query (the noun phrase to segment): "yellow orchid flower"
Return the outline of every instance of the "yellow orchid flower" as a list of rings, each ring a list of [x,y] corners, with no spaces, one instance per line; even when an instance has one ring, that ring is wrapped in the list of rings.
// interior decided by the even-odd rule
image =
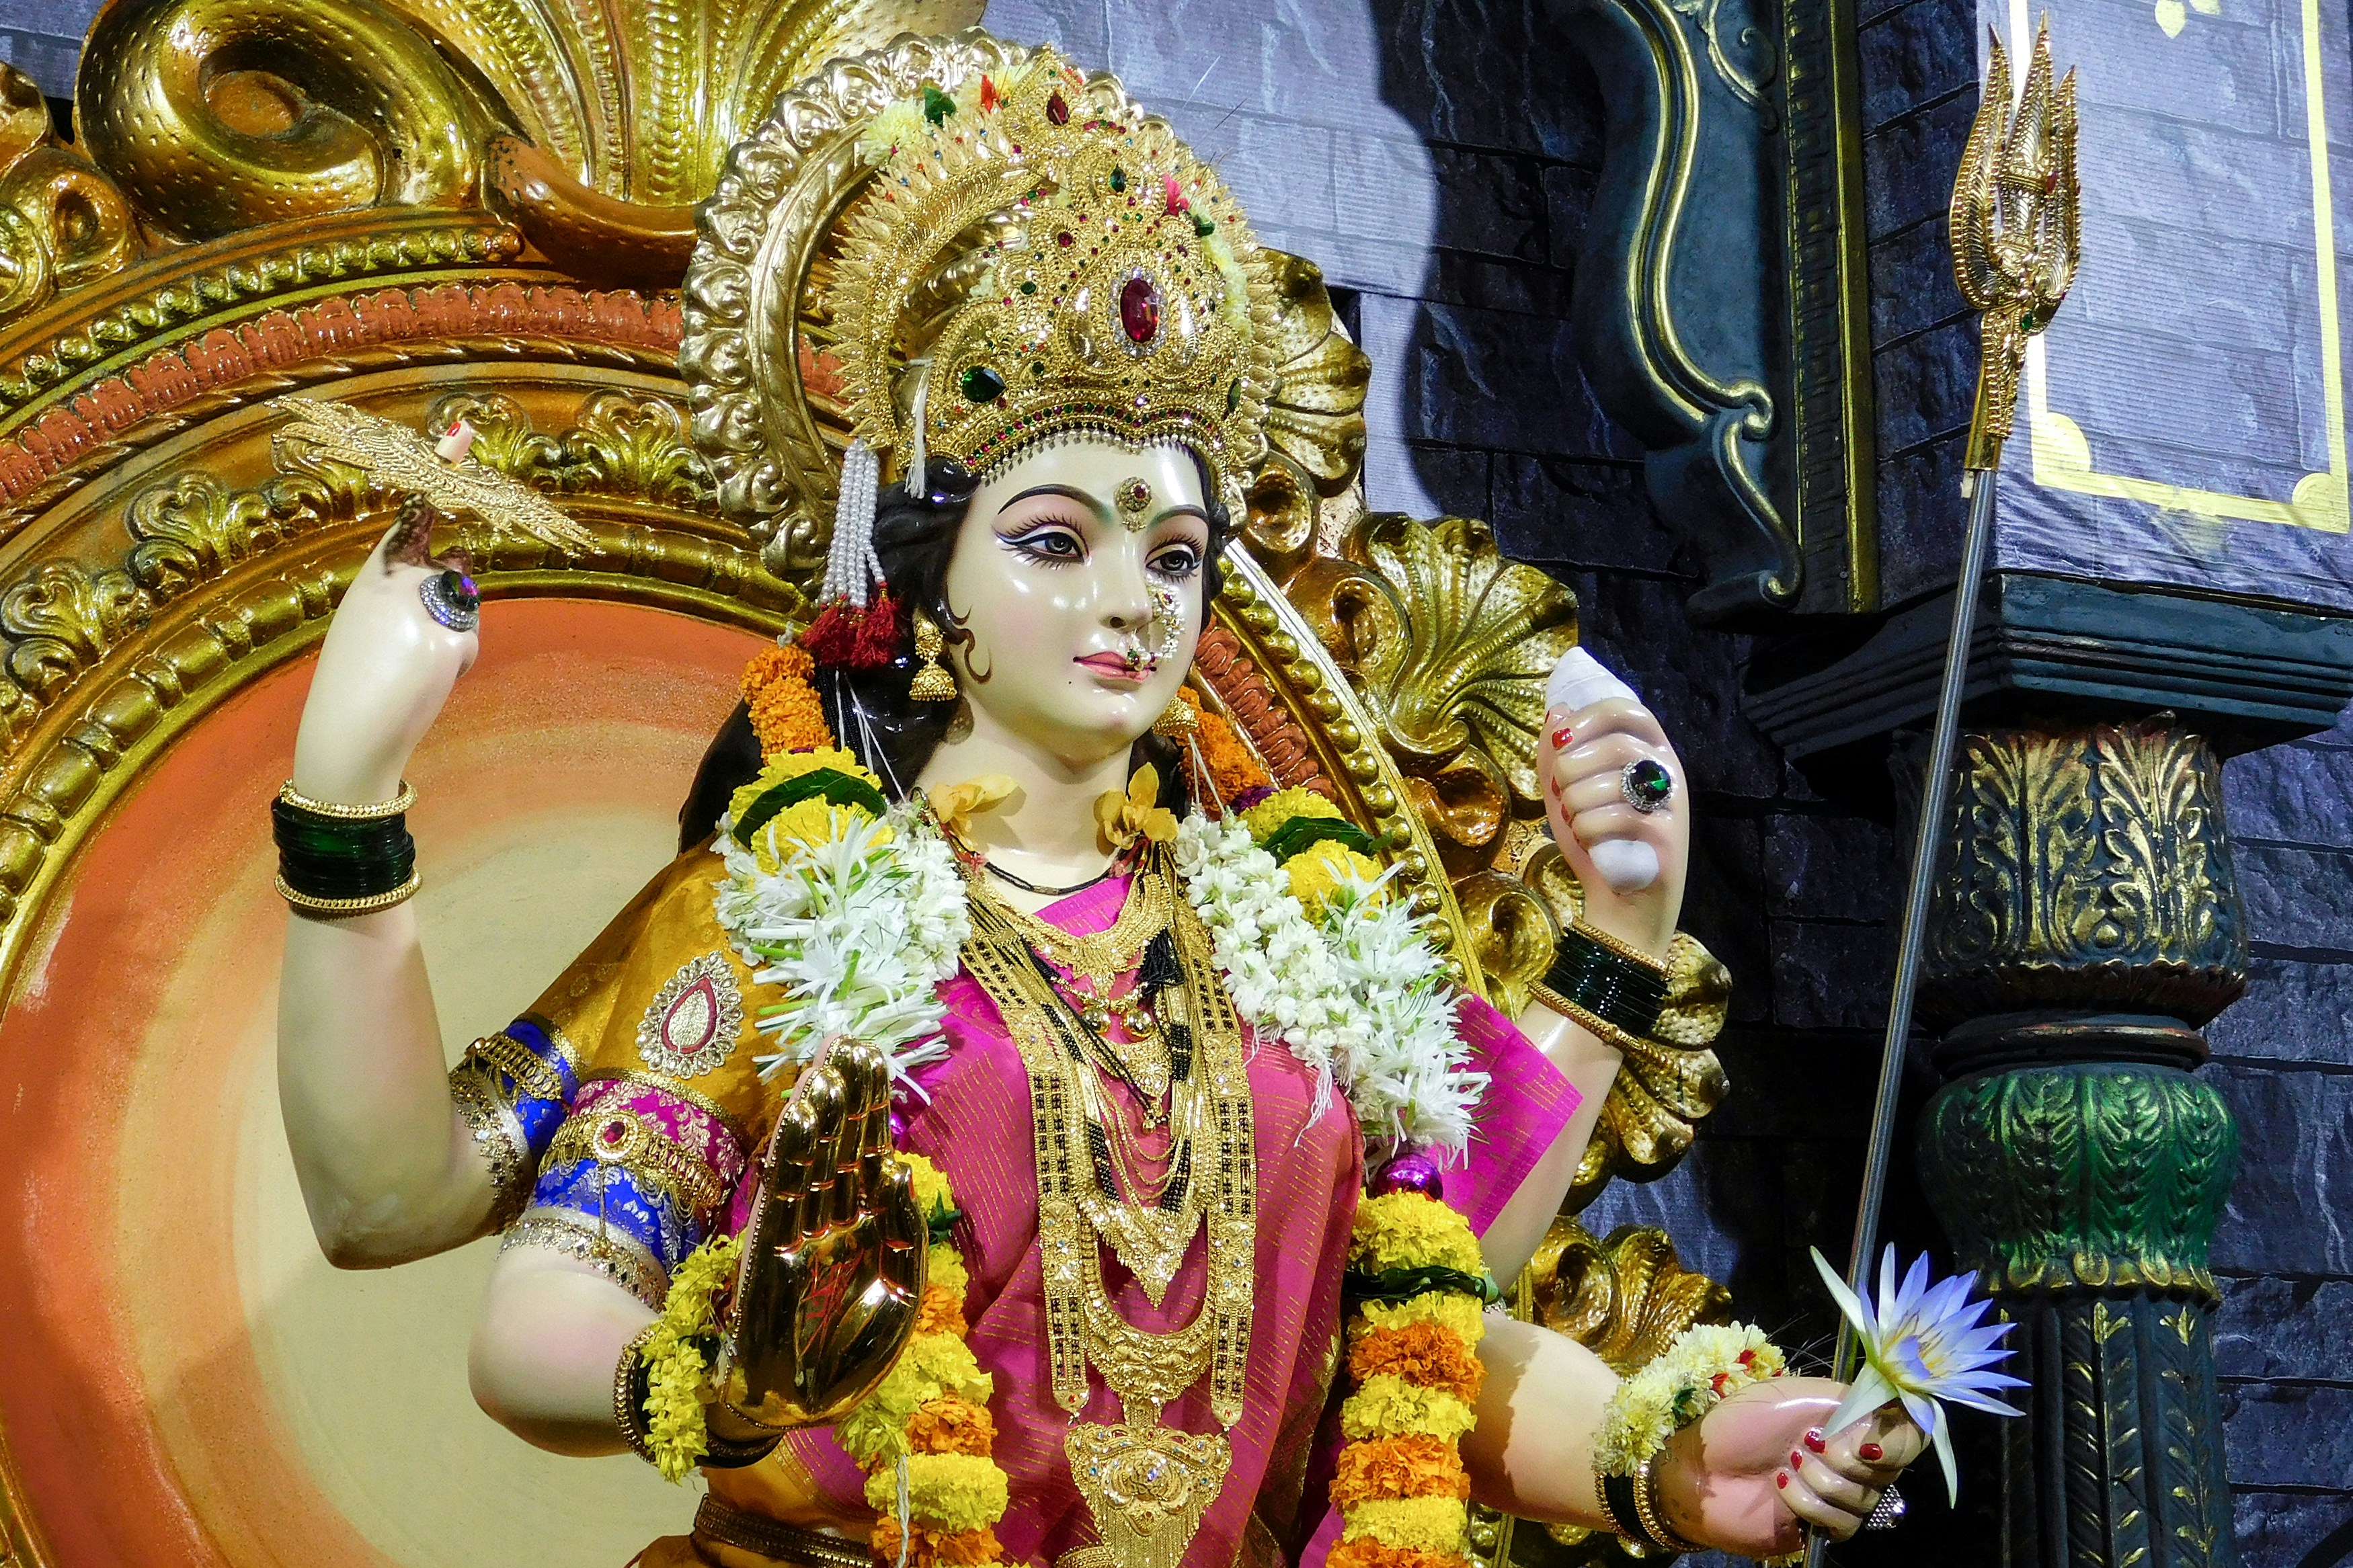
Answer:
[[[1096,798],[1094,811],[1103,848],[1115,852],[1140,836],[1154,843],[1167,843],[1175,838],[1177,825],[1173,813],[1158,805],[1159,782],[1155,767],[1145,763],[1132,776],[1126,792],[1108,791]]]
[[[1015,780],[1002,773],[989,773],[930,792],[928,797],[934,816],[947,834],[959,839],[969,839],[972,817],[997,808],[1018,787]]]

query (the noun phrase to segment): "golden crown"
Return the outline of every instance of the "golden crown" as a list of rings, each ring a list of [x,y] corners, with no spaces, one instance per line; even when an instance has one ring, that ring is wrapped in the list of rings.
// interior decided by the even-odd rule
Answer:
[[[861,130],[857,145],[875,175],[845,226],[849,238],[829,292],[832,366],[853,432],[905,474],[917,452],[956,458],[980,478],[1054,437],[1088,433],[1135,444],[1178,442],[1201,454],[1236,509],[1264,451],[1267,403],[1275,389],[1273,274],[1223,183],[1159,120],[1139,114],[1107,79],[1085,79],[1055,51],[1041,48],[1003,73],[977,72],[890,103]]]

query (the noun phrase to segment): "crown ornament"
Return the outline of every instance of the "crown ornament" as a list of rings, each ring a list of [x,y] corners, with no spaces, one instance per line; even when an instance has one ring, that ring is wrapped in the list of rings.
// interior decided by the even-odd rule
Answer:
[[[906,476],[924,456],[955,458],[980,480],[1042,444],[1085,435],[1141,446],[1176,442],[1199,453],[1235,507],[1264,451],[1265,408],[1275,385],[1272,275],[1225,185],[1162,121],[1140,114],[1116,91],[1099,91],[1059,54],[1042,47],[1008,70],[970,72],[950,90],[931,83],[880,110],[858,139],[875,176],[851,215],[830,297],[833,357],[853,432]]]

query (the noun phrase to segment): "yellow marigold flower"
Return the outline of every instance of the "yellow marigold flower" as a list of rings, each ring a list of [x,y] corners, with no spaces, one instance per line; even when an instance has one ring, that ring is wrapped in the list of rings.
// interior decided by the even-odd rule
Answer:
[[[946,1532],[976,1530],[990,1526],[1002,1518],[1010,1500],[1007,1474],[987,1457],[952,1453],[927,1453],[908,1456],[908,1474],[911,1513],[918,1527]],[[895,1465],[876,1469],[869,1478],[864,1493],[869,1503],[885,1515],[896,1513],[897,1486]]]
[[[790,780],[821,769],[830,769],[863,782],[880,792],[881,781],[860,763],[853,752],[839,747],[786,752],[767,760],[757,778],[735,791],[730,800],[730,815],[738,820],[767,790]]]
[[[1311,921],[1322,920],[1326,900],[1345,878],[1374,882],[1382,875],[1379,866],[1368,858],[1333,840],[1322,840],[1287,859],[1282,868],[1289,878],[1290,889]],[[1374,898],[1385,897],[1385,889]]]
[[[904,1428],[914,1412],[928,1402],[951,1393],[976,1405],[987,1406],[993,1391],[993,1377],[982,1370],[964,1340],[946,1333],[924,1333],[913,1336],[903,1352],[868,1399],[835,1426],[836,1440],[863,1468],[890,1462],[908,1450]]]
[[[1345,815],[1335,803],[1314,791],[1301,787],[1283,788],[1242,814],[1242,820],[1254,840],[1262,842],[1286,821],[1302,816],[1340,818]]]
[[[938,1207],[955,1208],[949,1181],[932,1160],[919,1154],[903,1152],[898,1158],[908,1168],[918,1211],[927,1218]]]
[[[1359,1317],[1348,1325],[1351,1340],[1374,1331],[1428,1321],[1455,1331],[1467,1343],[1475,1346],[1483,1336],[1483,1307],[1476,1299],[1455,1292],[1427,1291],[1394,1305],[1371,1300],[1362,1304]]]
[[[969,1286],[968,1271],[956,1248],[950,1244],[936,1244],[928,1248],[928,1279],[931,1285],[948,1290],[961,1298],[967,1293]]]
[[[1416,1387],[1392,1373],[1380,1373],[1367,1379],[1342,1405],[1343,1434],[1353,1442],[1419,1435],[1457,1439],[1476,1426],[1475,1412],[1463,1400],[1445,1391]]]
[[[1458,1555],[1463,1552],[1468,1520],[1465,1503],[1445,1496],[1363,1501],[1345,1513],[1343,1541],[1351,1541],[1368,1536],[1391,1548]]]
[[[1354,1224],[1350,1254],[1351,1267],[1377,1274],[1389,1269],[1442,1267],[1478,1276],[1485,1268],[1477,1239],[1463,1215],[1444,1203],[1410,1191],[1368,1197],[1359,1204]]]

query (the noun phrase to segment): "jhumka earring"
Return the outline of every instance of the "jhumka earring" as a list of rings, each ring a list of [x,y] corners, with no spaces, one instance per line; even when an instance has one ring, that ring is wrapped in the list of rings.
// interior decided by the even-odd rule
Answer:
[[[945,644],[942,631],[931,617],[919,610],[913,615],[913,626],[915,655],[923,661],[911,684],[908,694],[913,700],[928,702],[951,701],[957,698],[957,688],[952,674],[939,661]]]
[[[1174,697],[1152,727],[1154,732],[1166,738],[1179,740],[1187,739],[1197,733],[1199,727],[1198,716],[1180,693]]]

